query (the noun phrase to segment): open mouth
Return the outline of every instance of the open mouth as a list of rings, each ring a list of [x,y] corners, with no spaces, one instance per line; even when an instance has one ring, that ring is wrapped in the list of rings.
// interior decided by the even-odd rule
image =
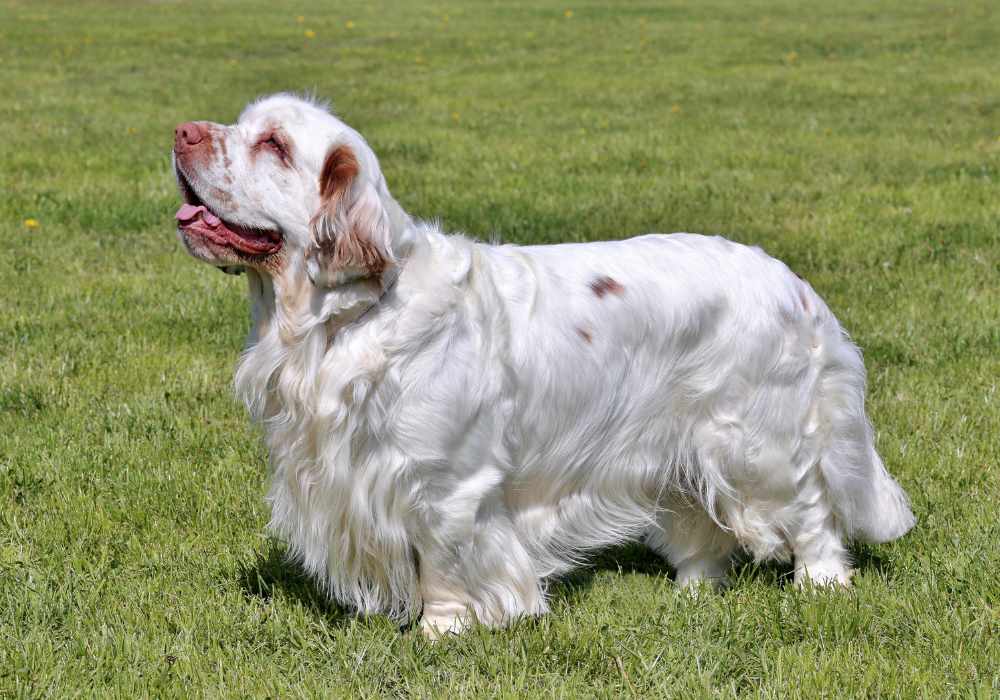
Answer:
[[[232,248],[248,256],[263,256],[273,254],[281,248],[282,238],[278,231],[251,228],[225,221],[210,210],[196,193],[190,182],[178,167],[176,173],[180,191],[184,202],[175,215],[180,230],[189,235],[196,235],[218,245]]]

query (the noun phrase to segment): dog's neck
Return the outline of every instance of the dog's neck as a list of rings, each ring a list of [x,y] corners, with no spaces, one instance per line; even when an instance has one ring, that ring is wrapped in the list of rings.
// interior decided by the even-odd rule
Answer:
[[[414,245],[415,231],[414,221],[386,190],[380,197],[390,222],[395,260],[379,277],[353,279],[332,288],[315,287],[308,282],[306,272],[291,261],[272,274],[249,270],[247,275],[253,327],[248,340],[248,347],[252,346],[272,329],[278,330],[289,343],[294,343],[294,338],[317,324],[328,324],[334,328],[341,327],[369,313],[395,284]]]
[[[245,351],[238,365],[235,380],[235,389],[256,421],[264,421],[283,415],[287,418],[298,413],[303,406],[310,403],[311,392],[315,391],[320,369],[330,339],[331,327],[336,332],[380,298],[380,292],[374,280],[363,280],[343,285],[334,290],[316,290],[303,270],[293,274],[283,274],[272,277],[255,272],[248,273],[252,321]]]

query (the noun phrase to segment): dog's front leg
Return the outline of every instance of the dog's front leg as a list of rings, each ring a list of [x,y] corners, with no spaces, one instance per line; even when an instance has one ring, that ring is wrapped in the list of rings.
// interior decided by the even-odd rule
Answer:
[[[533,561],[504,507],[497,471],[486,468],[463,480],[442,496],[439,502],[427,505],[422,535],[416,546],[419,559],[420,585],[423,602],[422,631],[432,639],[451,633],[460,633],[476,622],[492,627],[502,627],[521,616],[542,614],[547,610],[540,580]]]
[[[421,630],[426,637],[435,640],[447,634],[460,634],[471,625],[475,617],[475,605],[470,594],[454,581],[450,582],[430,565],[428,556],[421,557],[420,576],[420,584],[423,607],[420,624]]]

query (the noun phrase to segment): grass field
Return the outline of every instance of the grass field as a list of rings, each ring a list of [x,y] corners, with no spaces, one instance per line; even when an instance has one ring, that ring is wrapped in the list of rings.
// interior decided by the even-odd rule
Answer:
[[[746,2],[584,3],[352,3],[339,10],[324,2],[0,2],[0,232],[6,251],[0,261],[0,585],[0,697],[460,696],[925,696],[1000,694],[1000,524],[1000,392],[1000,7],[990,2]],[[920,524],[897,544],[855,549],[860,572],[851,592],[799,592],[782,566],[740,566],[728,593],[690,598],[674,589],[669,569],[639,547],[604,552],[591,567],[553,585],[553,614],[499,633],[479,631],[435,645],[382,619],[355,620],[324,600],[265,534],[265,455],[229,385],[248,324],[242,281],[189,260],[175,240],[172,216],[178,202],[169,168],[172,127],[187,118],[232,122],[246,100],[276,90],[314,90],[371,140],[396,198],[415,216],[440,218],[448,228],[519,243],[587,240],[654,231],[716,232],[764,247],[814,284],[864,349],[870,373],[870,406],[884,459],[911,495]]]

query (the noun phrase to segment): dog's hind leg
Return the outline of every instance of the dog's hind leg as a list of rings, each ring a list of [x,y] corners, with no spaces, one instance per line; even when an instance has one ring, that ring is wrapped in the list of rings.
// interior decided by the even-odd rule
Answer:
[[[645,542],[677,570],[676,582],[679,587],[695,588],[702,583],[707,583],[715,587],[724,586],[733,555],[737,548],[737,542],[732,534],[724,530],[699,506],[680,499],[671,499],[657,517],[658,523],[646,532]]]
[[[839,327],[831,331],[822,348],[824,363],[819,380],[818,400],[814,408],[817,424],[822,427],[824,438],[818,458],[799,479],[795,503],[796,516],[790,540],[795,559],[795,581],[800,584],[807,582],[848,585],[850,578],[845,540],[854,539],[875,543],[890,541],[903,536],[915,523],[906,495],[899,485],[888,473],[875,449],[873,431],[865,413],[865,373],[859,350],[841,337]]]
[[[806,473],[799,484],[794,506],[796,516],[790,530],[790,543],[794,558],[794,580],[799,587],[811,583],[817,585],[839,584],[845,586],[850,586],[849,558],[844,542],[845,536],[829,502],[827,490],[819,470],[815,467]]]

